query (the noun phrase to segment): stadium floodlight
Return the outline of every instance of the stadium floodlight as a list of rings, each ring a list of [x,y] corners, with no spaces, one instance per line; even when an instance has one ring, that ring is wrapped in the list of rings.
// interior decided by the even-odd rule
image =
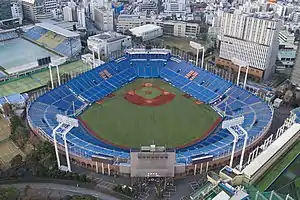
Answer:
[[[202,58],[201,62],[202,62],[201,64],[203,68],[204,66],[204,50],[205,52],[204,46],[201,45],[201,44],[191,41],[190,42],[190,46],[193,48],[197,50],[196,61],[196,66],[198,66],[199,54],[199,50],[202,49]]]
[[[50,68],[55,67],[56,67],[57,75],[58,83],[60,87],[61,84],[60,75],[59,68],[57,64],[50,63],[49,66]],[[52,70],[51,72],[51,77],[52,75]]]
[[[50,65],[48,66],[49,70],[50,77],[51,85],[52,89],[54,89],[54,84],[53,80],[52,69],[51,70],[52,66]]]
[[[69,155],[69,151],[68,149],[66,136],[73,127],[78,127],[78,120],[65,116],[58,114],[56,115],[56,119],[59,124],[58,126],[54,128],[52,132],[53,136],[54,143],[57,161],[58,167],[58,169],[71,172],[71,168]],[[66,156],[67,163],[67,167],[61,165],[59,155],[57,142],[57,138],[56,138],[59,133],[60,136],[61,134],[64,141],[64,148]]]
[[[231,60],[234,64],[239,66],[237,81],[237,85],[239,86],[240,76],[241,69],[242,67],[246,67],[246,71],[245,76],[243,87],[244,89],[246,86],[247,79],[249,68],[249,64],[246,62],[240,59],[235,58],[231,58],[233,59]]]
[[[68,117],[60,114],[57,114],[56,117],[57,122],[66,124],[74,127],[78,127],[79,126],[78,124],[78,120],[73,118]]]
[[[248,138],[248,133],[239,125],[243,124],[244,120],[244,116],[236,118],[233,119],[222,121],[222,129],[226,129],[232,134],[234,138],[233,142],[233,146],[231,155],[230,164],[229,166],[232,167],[233,163],[234,156],[236,145],[240,137],[244,136],[244,141],[243,148],[241,153],[241,157],[239,167],[240,170],[242,170],[243,161],[246,147]]]
[[[239,117],[228,120],[223,121],[222,125],[222,129],[226,129],[230,127],[242,124],[244,121],[244,116],[240,116],[242,117]]]

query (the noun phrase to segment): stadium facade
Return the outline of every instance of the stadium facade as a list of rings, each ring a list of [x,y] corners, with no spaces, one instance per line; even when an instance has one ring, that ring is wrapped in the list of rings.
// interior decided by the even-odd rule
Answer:
[[[39,97],[28,106],[27,112],[28,122],[33,132],[47,140],[53,141],[52,132],[54,128],[58,126],[55,115],[60,114],[72,117],[77,117],[92,104],[138,78],[160,78],[177,88],[204,103],[209,105],[226,120],[235,118],[243,115],[245,120],[241,126],[248,132],[247,151],[256,145],[269,129],[273,118],[273,109],[257,96],[201,68],[195,66],[172,55],[169,50],[161,49],[146,50],[142,49],[132,49],[126,51],[125,56],[97,67],[46,93]],[[66,136],[71,159],[75,163],[93,169],[97,172],[112,174],[130,175],[131,161],[131,151],[100,140],[93,136],[79,122],[79,127],[72,129]],[[191,172],[201,173],[229,163],[232,146],[234,138],[229,131],[225,129],[219,124],[207,137],[191,145],[175,149],[174,175],[181,175]],[[244,139],[239,139],[236,144],[235,157],[239,157],[242,150]],[[59,137],[57,139],[60,149],[64,151],[64,139]],[[100,75],[103,70],[109,71],[110,76],[105,78]],[[201,161],[196,164],[192,164],[194,159]],[[192,70],[195,76],[187,76]],[[94,160],[95,157],[102,158]]]

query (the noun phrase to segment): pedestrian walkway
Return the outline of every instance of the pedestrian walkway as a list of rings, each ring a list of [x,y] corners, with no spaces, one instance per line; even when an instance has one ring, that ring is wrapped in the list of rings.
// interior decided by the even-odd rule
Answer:
[[[118,198],[95,190],[83,188],[75,186],[58,184],[52,183],[18,183],[14,184],[0,185],[3,187],[14,187],[20,190],[24,190],[28,185],[30,188],[41,189],[47,189],[59,191],[64,192],[70,192],[75,194],[73,195],[80,194],[84,195],[86,194],[91,195],[97,198],[105,200],[122,200]]]

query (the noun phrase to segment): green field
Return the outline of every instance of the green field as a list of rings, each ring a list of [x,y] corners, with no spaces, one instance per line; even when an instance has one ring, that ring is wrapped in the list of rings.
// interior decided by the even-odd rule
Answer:
[[[274,190],[278,193],[287,195],[288,194],[295,199],[300,199],[300,155],[298,155],[293,161],[281,175],[272,183],[268,189],[268,191],[270,191]]]
[[[297,142],[286,154],[282,155],[274,165],[265,173],[263,177],[256,182],[255,185],[256,186],[258,190],[263,191],[267,189],[270,185],[280,174],[293,160],[298,154],[300,151],[300,142]],[[300,167],[299,170],[300,172]]]
[[[184,93],[159,79],[139,79],[134,82],[118,90],[113,98],[105,100],[103,104],[94,104],[81,115],[82,119],[91,130],[98,136],[117,145],[132,147],[140,147],[140,145],[148,145],[154,143],[158,145],[165,145],[170,148],[180,146],[191,142],[205,135],[210,128],[214,125],[219,116],[214,110],[207,105],[203,104],[199,105],[195,103],[196,100],[192,98],[189,99],[183,96]],[[163,105],[152,107],[139,106],[131,103],[124,99],[123,95],[127,92],[138,88],[145,83],[150,83],[176,95],[172,101]],[[151,95],[156,95],[154,91]]]
[[[0,83],[0,97],[5,96],[7,96],[16,93],[22,93],[39,88],[47,84],[50,79],[49,72],[47,69],[45,69],[38,72],[31,74],[30,76],[28,75],[17,78],[14,78],[8,81]],[[70,63],[61,65],[60,68],[60,76],[64,73],[79,73],[85,71],[87,71],[89,68],[86,64],[81,61],[77,61]],[[56,78],[56,70],[52,70],[54,81]]]

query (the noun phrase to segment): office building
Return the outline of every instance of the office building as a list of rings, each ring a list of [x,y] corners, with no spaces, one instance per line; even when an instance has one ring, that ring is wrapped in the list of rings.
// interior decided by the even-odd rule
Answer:
[[[140,6],[140,11],[145,12],[148,14],[153,13],[157,14],[158,12],[158,6],[157,2],[151,1],[147,2],[143,2]]]
[[[130,36],[126,36],[119,33],[108,31],[110,32],[103,32],[100,34],[92,36],[89,37],[87,41],[88,46],[89,50],[98,54],[101,56],[109,57],[118,55],[124,51],[124,49],[131,47],[132,41],[131,43],[131,38]]]
[[[151,24],[148,24],[130,29],[131,34],[134,35],[134,36],[142,39],[142,41],[146,41],[151,40],[155,38],[159,37],[163,35],[163,31],[161,27],[156,25]]]
[[[164,21],[157,21],[156,23],[157,25],[162,27],[164,35],[167,35],[179,37],[196,38],[197,38],[200,32],[200,25],[196,23],[191,23],[180,21],[166,20]]]
[[[64,21],[71,22],[73,21],[72,7],[71,6],[67,6],[63,8],[63,17]]]
[[[124,33],[128,30],[132,28],[138,27],[143,25],[146,24],[147,19],[146,15],[142,14],[132,14],[134,15],[126,14],[120,14],[117,19],[117,23],[116,28],[117,32]]]
[[[12,14],[11,9],[10,0],[0,0],[0,20],[5,20],[10,19],[12,18]]]
[[[276,70],[282,72],[289,74],[290,74],[293,67],[294,67],[296,56],[297,46],[294,44],[295,38],[294,34],[288,31],[289,30],[284,30],[279,32],[279,47],[278,54],[276,62]]]
[[[186,1],[184,0],[166,0],[164,4],[165,5],[164,9],[164,13],[168,13],[178,15],[185,13],[186,7]]]
[[[147,24],[153,24],[162,27],[164,35],[167,35],[180,37],[197,38],[199,34],[200,30],[200,25],[196,23],[190,23],[182,21],[168,20],[164,20],[156,19],[156,17],[146,17],[146,15],[132,15],[122,14],[118,16],[117,25],[117,32],[125,33],[127,30]]]
[[[223,12],[221,19],[221,25],[219,35],[220,43],[220,51],[219,58],[215,61],[219,65],[230,68],[234,71],[238,72],[238,66],[232,62],[233,58],[246,62],[249,66],[249,77],[259,80],[271,78],[269,77],[275,70],[275,63],[278,51],[278,35],[280,26],[280,22],[276,20],[257,17],[244,14],[234,14]],[[242,72],[247,71],[243,67]]]
[[[96,7],[94,10],[95,20],[94,20],[96,27],[103,31],[113,31],[114,25],[114,21],[113,16],[114,12],[113,9],[109,8],[109,9],[104,8],[100,8]]]
[[[11,2],[11,8],[12,18],[18,18],[21,25],[23,19],[23,15],[22,2],[21,0],[19,0]]]
[[[37,21],[43,19],[52,18],[53,16],[52,11],[58,8],[58,4],[56,0],[38,0],[40,1],[32,0],[23,0],[22,2],[24,18],[28,20],[35,21]]]
[[[291,81],[293,84],[298,86],[299,89],[300,85],[300,48],[298,47],[297,49],[295,62],[294,67],[292,71],[291,77]]]
[[[78,26],[84,28],[86,28],[86,20],[85,9],[83,8],[78,8],[77,10],[77,14]]]

